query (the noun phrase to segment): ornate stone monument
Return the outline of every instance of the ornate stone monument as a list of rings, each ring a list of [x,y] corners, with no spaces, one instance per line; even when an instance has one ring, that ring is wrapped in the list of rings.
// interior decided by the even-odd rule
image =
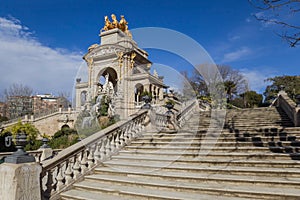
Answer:
[[[163,103],[163,89],[166,88],[161,77],[159,77],[156,72],[155,75],[150,74],[151,61],[148,60],[148,53],[138,47],[137,43],[132,38],[132,36],[128,28],[128,23],[122,15],[119,23],[114,13],[111,16],[112,21],[109,20],[108,16],[105,16],[104,26],[100,32],[100,44],[94,44],[89,47],[87,52],[83,57],[87,64],[88,70],[88,82],[83,82],[77,81],[76,88],[76,108],[79,109],[82,107],[91,108],[90,103],[102,93],[107,93],[109,91],[114,107],[114,112],[119,115],[121,119],[124,119],[138,110],[142,104],[142,98],[141,94],[145,91],[151,92],[153,101],[151,102],[155,104]],[[100,83],[100,77],[105,77],[105,84]],[[77,77],[78,80],[82,77]]]

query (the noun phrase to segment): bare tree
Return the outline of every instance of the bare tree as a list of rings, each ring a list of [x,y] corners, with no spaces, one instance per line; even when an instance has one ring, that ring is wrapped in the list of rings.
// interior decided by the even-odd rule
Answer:
[[[31,96],[33,92],[33,89],[28,86],[25,86],[21,84],[13,83],[15,84],[13,84],[8,88],[4,90],[4,96],[6,100],[10,97],[13,96]]]
[[[218,65],[218,71],[223,80],[215,81],[218,79],[216,76],[214,72],[205,74],[205,70],[202,70],[203,74],[201,74],[196,70],[195,69],[192,75],[189,79],[191,84],[197,95],[207,95],[214,92],[213,89],[220,86],[220,84],[223,85],[223,89],[227,91],[225,91],[229,95],[231,100],[232,95],[236,94],[240,94],[245,92],[248,91],[248,82],[240,71],[232,69],[230,66],[220,65]],[[206,76],[206,79],[204,79],[204,76]],[[212,79],[213,80],[208,80],[208,79]]]
[[[230,66],[224,65],[218,65],[218,68],[221,75],[226,86],[226,84],[233,86],[234,84],[235,86],[235,87],[230,89],[232,90],[234,94],[240,94],[245,92],[249,90],[248,82],[247,81],[244,76],[240,71],[232,69]]]
[[[59,92],[58,95],[58,102],[59,106],[64,107],[62,108],[66,108],[70,106],[71,104],[70,99],[69,101],[70,94],[66,92]]]
[[[296,20],[294,21],[289,21],[292,15],[294,19],[298,19],[296,18],[300,16],[295,16],[300,13],[300,0],[248,0],[253,6],[263,12],[258,15],[254,15],[256,19],[265,23],[272,24],[276,24],[282,28],[282,33],[275,33],[282,38],[287,41],[287,42],[291,47],[295,47],[299,45],[300,37],[300,24],[296,24]]]

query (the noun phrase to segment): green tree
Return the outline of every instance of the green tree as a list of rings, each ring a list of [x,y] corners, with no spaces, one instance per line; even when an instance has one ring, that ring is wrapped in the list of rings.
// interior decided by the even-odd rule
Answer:
[[[5,129],[2,134],[6,134],[9,132],[11,133],[14,138],[15,138],[18,133],[23,133],[27,134],[27,141],[30,142],[26,145],[25,150],[34,150],[38,149],[41,145],[42,144],[41,141],[37,140],[37,136],[39,135],[39,132],[37,128],[33,125],[29,123],[23,123],[20,121],[17,122],[17,123]]]
[[[248,108],[252,108],[258,106],[260,106],[262,103],[263,99],[263,95],[259,94],[255,91],[248,91],[240,95],[243,100],[244,106],[244,107]]]
[[[229,81],[225,81],[224,84],[225,89],[227,97],[227,102],[230,102],[232,99],[233,94],[237,94],[237,84],[232,81],[228,80]]]
[[[289,97],[295,101],[295,95],[300,94],[300,76],[290,76],[284,75],[286,76],[278,76],[271,78],[265,80],[270,82],[270,85],[267,86],[264,93],[265,98],[265,102],[271,103],[276,97],[279,91],[282,89],[287,93]]]
[[[223,80],[224,86],[224,88],[229,97],[231,100],[234,94],[239,94],[243,93],[248,90],[248,84],[245,78],[241,72],[230,67],[231,66],[222,65],[218,65],[218,70]],[[217,77],[210,77],[211,75],[207,78],[211,78],[213,80],[204,80],[203,76],[196,70],[194,70],[193,74],[189,79],[192,86],[197,95],[205,96],[210,95],[208,89],[207,84],[205,83],[212,84],[214,84],[209,87],[212,89],[219,86],[218,85],[222,82],[216,82]],[[206,73],[209,74],[211,73]]]
[[[35,140],[39,134],[39,132],[37,128],[33,125],[29,123],[22,123],[20,120],[15,124],[6,128],[3,132],[4,133],[8,132],[12,133],[12,134],[14,138],[17,134],[22,132],[27,134],[27,139],[30,140]]]

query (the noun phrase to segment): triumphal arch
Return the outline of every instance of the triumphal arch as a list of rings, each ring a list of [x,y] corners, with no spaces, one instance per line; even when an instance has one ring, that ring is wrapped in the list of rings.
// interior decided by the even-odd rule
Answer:
[[[100,31],[100,44],[94,44],[89,47],[87,52],[83,57],[87,64],[88,70],[88,82],[81,82],[80,76],[77,78],[76,89],[76,108],[81,109],[85,107],[89,108],[94,100],[96,98],[100,95],[105,94],[110,96],[112,100],[113,112],[119,115],[121,119],[124,119],[138,110],[142,104],[142,98],[141,94],[146,91],[152,93],[152,104],[163,104],[163,96],[164,88],[168,88],[163,82],[163,77],[159,76],[155,71],[152,75],[150,71],[152,63],[148,58],[148,53],[144,50],[138,47],[137,43],[132,39],[134,38],[128,28],[128,23],[122,15],[119,22],[113,13],[111,16],[112,21],[110,21],[109,17],[105,16],[105,25]]]

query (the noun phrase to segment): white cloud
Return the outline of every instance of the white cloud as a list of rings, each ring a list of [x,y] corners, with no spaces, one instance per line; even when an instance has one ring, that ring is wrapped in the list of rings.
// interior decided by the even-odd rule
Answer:
[[[242,36],[237,35],[232,35],[234,36],[229,36],[228,40],[232,42],[232,41],[236,41],[242,38],[240,37]]]
[[[264,92],[267,85],[269,85],[269,82],[264,81],[268,78],[278,75],[279,74],[275,71],[266,67],[265,67],[260,68],[265,70],[252,69],[254,70],[246,69],[242,69],[240,70],[243,75],[244,75],[248,82],[250,87],[250,90],[253,90],[259,93],[263,93]]]
[[[78,69],[82,61],[80,52],[70,52],[66,50],[58,49],[53,49],[42,44],[36,38],[32,37],[32,33],[27,27],[23,26],[19,20],[12,18],[0,18],[0,93],[6,88],[15,83],[20,83],[32,87],[36,92],[45,93],[69,92],[72,90],[73,84],[77,69]]]
[[[252,50],[250,48],[246,47],[241,47],[240,49],[227,53],[224,56],[222,62],[229,62],[236,61],[242,59],[247,56],[249,56],[252,52]]]

